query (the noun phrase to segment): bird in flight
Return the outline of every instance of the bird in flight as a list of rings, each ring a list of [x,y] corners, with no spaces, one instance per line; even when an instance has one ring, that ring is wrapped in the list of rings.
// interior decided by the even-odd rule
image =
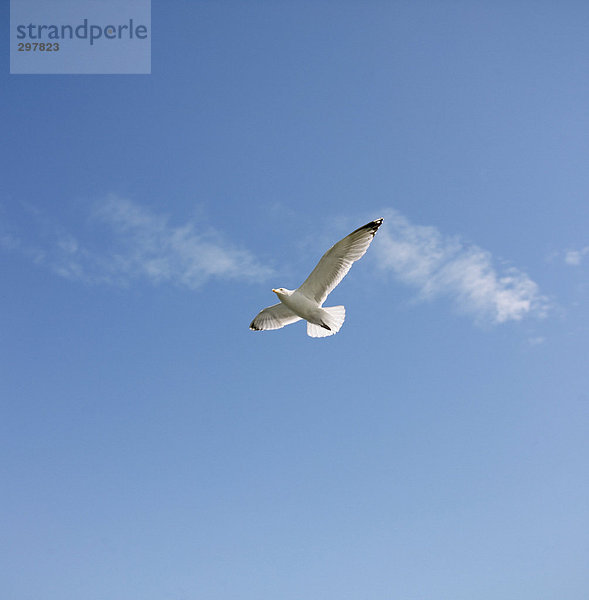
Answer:
[[[311,337],[324,337],[336,334],[340,329],[345,319],[345,306],[322,307],[330,292],[337,286],[349,271],[353,263],[361,258],[366,252],[383,220],[379,218],[357,229],[330,248],[323,256],[305,281],[295,291],[283,288],[271,289],[279,298],[280,302],[264,309],[254,318],[250,325],[250,329],[258,331],[279,329],[285,326],[303,319],[307,321],[307,334]]]

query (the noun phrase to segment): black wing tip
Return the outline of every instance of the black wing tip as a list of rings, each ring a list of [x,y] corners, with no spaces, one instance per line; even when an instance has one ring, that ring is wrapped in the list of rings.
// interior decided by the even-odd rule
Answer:
[[[365,230],[370,230],[371,234],[374,236],[379,228],[382,224],[384,219],[383,218],[379,218],[372,221],[363,226],[360,227],[352,233],[356,233]]]

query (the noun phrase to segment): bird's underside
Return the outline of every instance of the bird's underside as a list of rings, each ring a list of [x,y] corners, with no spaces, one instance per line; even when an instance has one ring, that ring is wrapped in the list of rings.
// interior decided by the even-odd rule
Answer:
[[[333,335],[339,331],[345,319],[345,310],[343,306],[326,307],[322,306],[330,292],[337,286],[350,269],[353,263],[361,258],[366,252],[383,220],[382,218],[373,221],[359,228],[338,242],[327,251],[301,286],[295,290],[288,290],[284,288],[273,289],[281,302],[263,309],[250,323],[250,329],[258,331],[278,329],[302,319],[307,320],[307,334],[312,337],[324,337]]]

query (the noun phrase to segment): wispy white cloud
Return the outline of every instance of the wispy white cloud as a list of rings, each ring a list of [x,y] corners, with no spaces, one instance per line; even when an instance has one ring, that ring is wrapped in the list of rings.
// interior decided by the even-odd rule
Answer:
[[[27,234],[0,227],[0,246],[25,255],[34,262],[45,266],[60,276],[73,280],[126,286],[137,280],[143,280],[156,284],[168,283],[194,289],[213,278],[252,281],[266,279],[273,270],[263,265],[246,249],[223,237],[219,231],[192,220],[174,225],[168,216],[151,210],[140,204],[116,195],[110,195],[95,204],[76,237],[36,208],[27,207],[30,223],[36,223],[36,230]],[[445,236],[436,227],[415,225],[395,210],[385,215],[385,224],[376,238],[373,251],[382,268],[393,273],[398,280],[417,289],[419,298],[428,300],[443,296],[450,297],[461,311],[471,314],[477,321],[497,323],[521,319],[529,315],[543,316],[549,308],[548,300],[540,293],[538,286],[528,275],[514,268],[497,269],[490,253],[455,236]]]
[[[194,289],[212,278],[243,280],[256,280],[266,278],[272,271],[258,262],[250,252],[225,239],[217,230],[189,221],[179,225],[172,225],[168,216],[156,213],[133,201],[112,194],[96,203],[89,220],[95,241],[77,239],[56,222],[48,226],[48,219],[35,216],[36,222],[43,222],[33,243],[13,234],[4,234],[0,242],[5,248],[19,251],[35,258],[35,262],[43,264],[62,277],[93,283],[127,285],[134,280],[143,279],[155,284],[170,283]]]
[[[419,298],[429,300],[443,296],[450,297],[461,311],[471,314],[479,322],[501,323],[512,320],[518,321],[528,315],[545,316],[549,306],[547,299],[540,293],[538,285],[526,274],[514,268],[505,268],[501,273],[496,269],[491,254],[477,246],[466,243],[456,236],[444,236],[436,227],[415,225],[396,211],[390,211],[385,217],[385,223],[375,248],[381,267],[394,273],[398,280],[417,289]]]
[[[580,266],[585,256],[589,254],[589,245],[579,250],[570,250],[566,251],[564,256],[564,260],[567,265],[574,266]]]

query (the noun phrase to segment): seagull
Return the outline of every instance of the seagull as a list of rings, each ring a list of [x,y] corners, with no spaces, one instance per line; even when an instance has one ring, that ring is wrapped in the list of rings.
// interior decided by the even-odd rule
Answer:
[[[366,252],[383,220],[379,218],[357,229],[331,247],[322,257],[314,269],[303,283],[295,291],[284,288],[271,289],[281,302],[263,309],[253,320],[249,326],[251,330],[275,330],[303,319],[307,321],[307,335],[316,338],[335,335],[340,329],[345,319],[345,306],[322,307],[327,297],[346,275],[354,262],[360,259]]]

